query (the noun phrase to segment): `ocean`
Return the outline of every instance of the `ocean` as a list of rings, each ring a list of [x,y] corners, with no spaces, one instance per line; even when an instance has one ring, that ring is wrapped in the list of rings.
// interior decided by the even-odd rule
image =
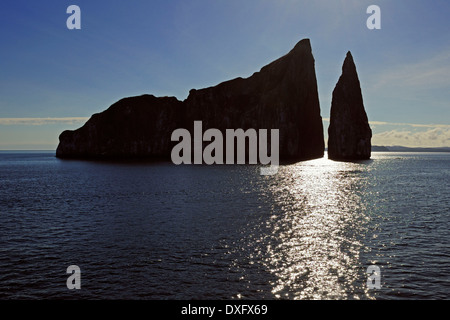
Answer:
[[[175,165],[169,162],[115,162],[64,160],[57,159],[54,152],[4,152],[0,153],[0,299],[137,299],[141,300],[196,299],[450,299],[450,153],[413,153],[373,152],[371,160],[358,162],[336,162],[325,158],[280,166],[278,173],[272,176],[260,176],[258,165]],[[69,289],[67,267],[78,265],[80,289]],[[375,276],[367,273],[373,266],[379,270]]]

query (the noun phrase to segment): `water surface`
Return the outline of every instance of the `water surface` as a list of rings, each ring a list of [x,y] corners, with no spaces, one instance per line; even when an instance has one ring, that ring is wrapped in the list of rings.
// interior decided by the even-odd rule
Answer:
[[[176,166],[170,163],[103,162],[60,160],[54,157],[54,152],[30,153],[0,152],[0,299],[324,299],[449,299],[450,240],[448,231],[450,226],[450,153],[373,153],[370,162],[335,162],[324,158],[282,166],[275,176],[260,176],[258,166],[227,165],[207,166],[190,165]],[[66,268],[74,264],[81,268],[81,290],[68,290]],[[381,289],[368,289],[366,270],[371,264],[381,268]]]

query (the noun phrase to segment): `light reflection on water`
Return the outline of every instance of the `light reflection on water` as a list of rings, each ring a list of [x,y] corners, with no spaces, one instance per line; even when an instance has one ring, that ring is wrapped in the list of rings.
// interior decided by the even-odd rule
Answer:
[[[417,154],[373,153],[373,161],[355,163],[335,162],[322,159],[281,166],[275,176],[260,176],[259,166],[175,166],[169,163],[107,163],[83,161],[61,161],[48,154],[0,154],[0,298],[126,299],[388,299],[392,298],[449,299],[448,265],[450,260],[449,219],[450,198],[448,169],[450,160],[449,154]],[[83,269],[82,290],[75,292],[66,288],[66,267],[75,263]],[[381,289],[368,291],[366,269],[371,263],[381,268]]]
[[[272,232],[272,241],[267,246],[267,253],[263,262],[272,274],[276,276],[272,292],[275,298],[290,299],[348,299],[370,298],[364,284],[365,271],[360,266],[359,256],[365,231],[365,224],[368,220],[363,202],[361,198],[367,178],[362,174],[361,166],[368,166],[370,162],[353,163],[349,162],[336,162],[324,158],[281,167],[279,173],[274,177],[275,181],[271,185],[270,190],[276,203],[283,210],[274,210],[274,214],[267,223]]]

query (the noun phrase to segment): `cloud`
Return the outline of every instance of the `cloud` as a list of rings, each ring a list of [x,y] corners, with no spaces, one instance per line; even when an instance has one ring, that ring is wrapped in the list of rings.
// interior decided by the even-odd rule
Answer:
[[[395,123],[379,121],[369,121],[369,124],[374,126],[376,125],[380,125],[399,126],[408,126],[418,128],[450,128],[450,125],[442,124],[423,124],[403,123]]]
[[[389,146],[422,147],[450,147],[450,125],[446,124],[427,124],[405,123],[397,123],[381,121],[368,121],[373,131],[372,145]],[[328,118],[323,118],[324,122],[329,123],[330,119]],[[324,133],[326,134],[326,126],[324,126]],[[388,127],[383,130],[383,125]]]
[[[372,138],[372,145],[391,146],[422,147],[450,147],[450,126],[439,126],[441,127],[430,128],[424,131],[400,130],[395,129],[395,130],[386,131],[374,134]]]
[[[389,126],[398,126],[407,127],[407,126],[419,128],[450,128],[450,125],[446,124],[424,124],[404,123],[387,122],[383,121],[369,121],[369,124],[372,126],[386,125]],[[329,122],[331,118],[323,118],[321,119],[325,122]]]
[[[86,122],[90,118],[86,117],[65,117],[61,118],[0,118],[0,125],[34,125],[41,126],[39,125],[60,124],[67,124],[71,125],[74,124],[78,124]]]

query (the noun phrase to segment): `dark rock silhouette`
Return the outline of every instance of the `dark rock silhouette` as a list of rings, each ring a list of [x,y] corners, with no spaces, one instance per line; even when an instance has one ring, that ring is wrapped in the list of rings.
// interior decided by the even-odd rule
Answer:
[[[103,112],[92,116],[84,126],[74,131],[64,131],[60,136],[60,141],[56,154],[60,158],[117,157],[170,157],[171,150],[175,142],[171,142],[171,133],[178,128],[185,128],[193,132],[194,121],[202,120],[203,130],[215,127],[224,133],[226,129],[280,129],[280,160],[302,160],[320,158],[324,153],[324,145],[323,128],[317,89],[314,61],[309,39],[303,39],[289,53],[266,66],[247,79],[239,78],[224,82],[216,86],[199,90],[192,89],[187,99],[182,102],[173,97],[158,98],[147,95],[122,99]]]
[[[330,122],[328,130],[329,137],[328,142],[328,158],[336,160],[361,160],[370,159],[371,153],[371,142],[372,132],[369,125],[367,115],[365,111],[363,101],[360,84],[352,55],[348,52],[342,68],[342,74],[339,79],[333,92],[331,109]]]
[[[60,141],[56,153],[58,157],[67,158],[118,157],[159,157],[164,158],[170,155],[172,144],[170,140],[171,132],[179,127],[183,112],[183,104],[174,97],[166,97],[158,98],[151,95],[143,95],[141,96],[121,99],[106,110],[93,116],[80,128],[74,131],[65,131],[59,136]]]

